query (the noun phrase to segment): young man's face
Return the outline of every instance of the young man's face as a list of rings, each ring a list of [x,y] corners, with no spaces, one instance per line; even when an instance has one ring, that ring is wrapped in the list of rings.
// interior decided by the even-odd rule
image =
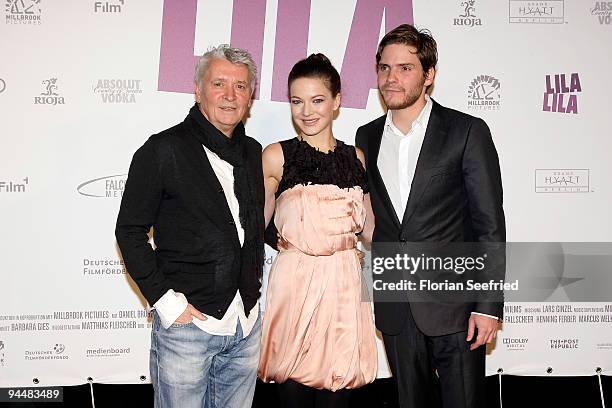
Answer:
[[[243,64],[235,64],[226,60],[215,58],[210,62],[202,80],[196,89],[196,100],[199,104],[201,112],[213,125],[227,136],[230,136],[238,123],[244,119],[251,102],[252,90],[250,84],[248,67]]]
[[[389,44],[383,50],[377,68],[378,88],[388,109],[395,110],[407,108],[411,106],[424,97],[427,87],[433,83],[435,71],[431,67],[425,77],[422,66],[416,54],[416,48],[414,47],[402,44]]]

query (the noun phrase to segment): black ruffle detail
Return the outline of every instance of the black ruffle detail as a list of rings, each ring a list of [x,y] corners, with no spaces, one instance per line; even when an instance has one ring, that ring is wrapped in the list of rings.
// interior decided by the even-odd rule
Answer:
[[[312,184],[331,184],[342,188],[361,187],[365,194],[369,192],[365,170],[357,157],[355,148],[337,140],[337,147],[328,153],[324,153],[314,148],[304,141],[295,138],[280,142],[284,156],[283,175],[276,193],[277,198],[283,192],[299,184],[305,185]]]

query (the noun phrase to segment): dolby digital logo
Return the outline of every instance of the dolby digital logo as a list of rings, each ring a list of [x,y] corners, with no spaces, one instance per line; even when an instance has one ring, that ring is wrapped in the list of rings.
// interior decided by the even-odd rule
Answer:
[[[77,192],[81,195],[88,197],[99,198],[122,198],[127,178],[127,174],[121,174],[119,175],[113,175],[101,177],[86,181],[80,184],[77,188]]]

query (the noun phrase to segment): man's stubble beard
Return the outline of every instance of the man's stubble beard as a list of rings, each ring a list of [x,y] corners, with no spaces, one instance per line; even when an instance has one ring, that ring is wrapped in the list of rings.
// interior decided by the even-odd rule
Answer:
[[[393,110],[399,110],[407,108],[413,105],[420,99],[423,89],[425,81],[425,78],[423,78],[422,82],[410,90],[406,96],[401,102],[395,103],[387,101],[384,97],[384,93],[382,93],[383,99],[388,109]]]

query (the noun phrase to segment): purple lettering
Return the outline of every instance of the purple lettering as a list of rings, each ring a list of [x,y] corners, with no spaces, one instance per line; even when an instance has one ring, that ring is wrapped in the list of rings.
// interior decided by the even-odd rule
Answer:
[[[577,101],[577,95],[569,95],[569,98],[567,107],[565,112],[568,113],[578,114]]]
[[[579,77],[578,73],[572,73],[571,75],[570,92],[581,92],[581,86]]]

